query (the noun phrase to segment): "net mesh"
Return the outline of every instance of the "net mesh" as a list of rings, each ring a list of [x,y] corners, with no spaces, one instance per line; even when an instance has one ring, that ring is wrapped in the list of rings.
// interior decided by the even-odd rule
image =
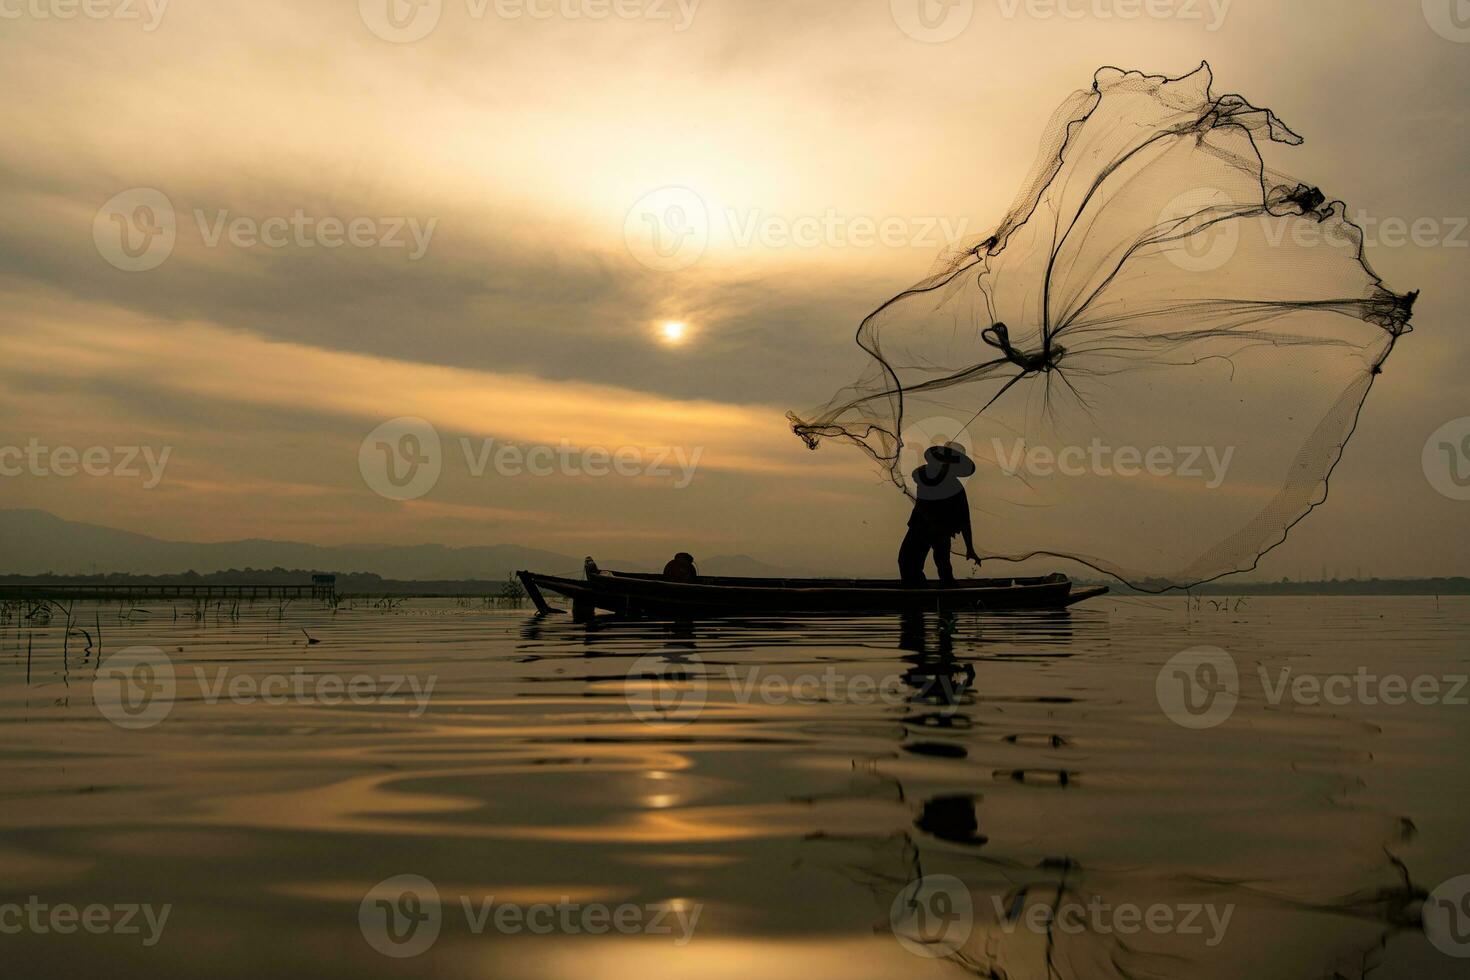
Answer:
[[[1316,188],[1267,169],[1260,147],[1302,143],[1274,114],[1235,95],[1213,96],[1211,68],[1173,79],[1107,68],[1061,106],[1048,125],[1038,161],[1011,210],[991,235],[944,256],[931,276],[887,301],[861,323],[856,341],[873,359],[864,375],[825,405],[790,421],[811,448],[834,438],[861,446],[911,498],[914,470],[928,445],[959,441],[980,468],[967,487],[981,556],[1017,560],[1046,555],[1075,559],[1148,592],[1184,587],[1250,568],[1322,499],[1374,379],[1408,323],[1415,295],[1390,292],[1366,264],[1361,230]]]

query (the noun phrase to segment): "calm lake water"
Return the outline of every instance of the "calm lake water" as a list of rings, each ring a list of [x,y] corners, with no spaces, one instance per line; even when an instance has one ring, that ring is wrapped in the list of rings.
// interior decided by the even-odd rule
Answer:
[[[12,608],[0,629],[0,944],[7,976],[581,978],[1205,977],[1470,977],[1470,847],[1470,687],[1470,599],[1116,599],[1093,601],[1064,614],[593,625],[445,601],[410,601],[391,609],[241,606],[235,619],[225,609],[88,607],[43,624]]]

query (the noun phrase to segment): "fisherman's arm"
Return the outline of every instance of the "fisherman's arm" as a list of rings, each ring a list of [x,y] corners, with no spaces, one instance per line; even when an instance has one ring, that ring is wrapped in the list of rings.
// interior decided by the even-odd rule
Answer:
[[[961,521],[960,532],[965,545],[965,557],[978,564],[982,561],[974,549],[970,511],[967,498],[962,489],[959,495],[958,502],[961,515]]]

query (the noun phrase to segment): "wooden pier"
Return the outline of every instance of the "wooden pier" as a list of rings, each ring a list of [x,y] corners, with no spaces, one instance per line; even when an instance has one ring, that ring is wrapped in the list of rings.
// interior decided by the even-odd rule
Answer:
[[[335,597],[335,576],[314,576],[312,584],[268,585],[179,584],[75,584],[67,583],[11,584],[0,583],[0,600],[38,600],[153,601],[178,599],[225,600],[267,600],[306,599],[330,601]]]

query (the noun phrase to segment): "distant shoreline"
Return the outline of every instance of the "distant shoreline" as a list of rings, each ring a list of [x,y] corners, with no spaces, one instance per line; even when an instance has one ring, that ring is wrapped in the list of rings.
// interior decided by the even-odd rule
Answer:
[[[126,573],[78,575],[0,575],[0,593],[7,587],[102,585],[130,586],[197,585],[261,587],[309,585],[313,574],[335,575],[337,595],[420,596],[497,596],[506,585],[506,579],[389,579],[370,573],[337,573],[315,569],[276,569],[265,570],[247,569],[200,574],[138,575]],[[1470,595],[1470,577],[1436,577],[1432,578],[1258,582],[1215,581],[1190,589],[1156,593],[1144,592],[1113,581],[1077,579],[1079,584],[1106,584],[1115,595],[1160,596],[1206,595],[1259,596],[1415,596]],[[568,575],[580,575],[579,571],[567,570]]]
[[[163,586],[261,587],[310,586],[313,574],[335,575],[335,592],[339,596],[464,597],[501,596],[507,584],[507,579],[408,580],[385,579],[375,574],[273,569],[262,571],[246,569],[203,574],[139,575],[124,573],[78,575],[0,575],[0,597],[4,597],[6,589],[53,587],[60,591],[73,586],[108,586],[141,588]]]
[[[1185,590],[1171,590],[1161,594],[1140,591],[1119,583],[1099,581],[1095,584],[1108,584],[1115,595],[1164,595],[1301,596],[1415,596],[1470,595],[1470,577],[1436,577],[1436,578],[1258,582],[1233,582],[1227,579],[1208,583]]]

